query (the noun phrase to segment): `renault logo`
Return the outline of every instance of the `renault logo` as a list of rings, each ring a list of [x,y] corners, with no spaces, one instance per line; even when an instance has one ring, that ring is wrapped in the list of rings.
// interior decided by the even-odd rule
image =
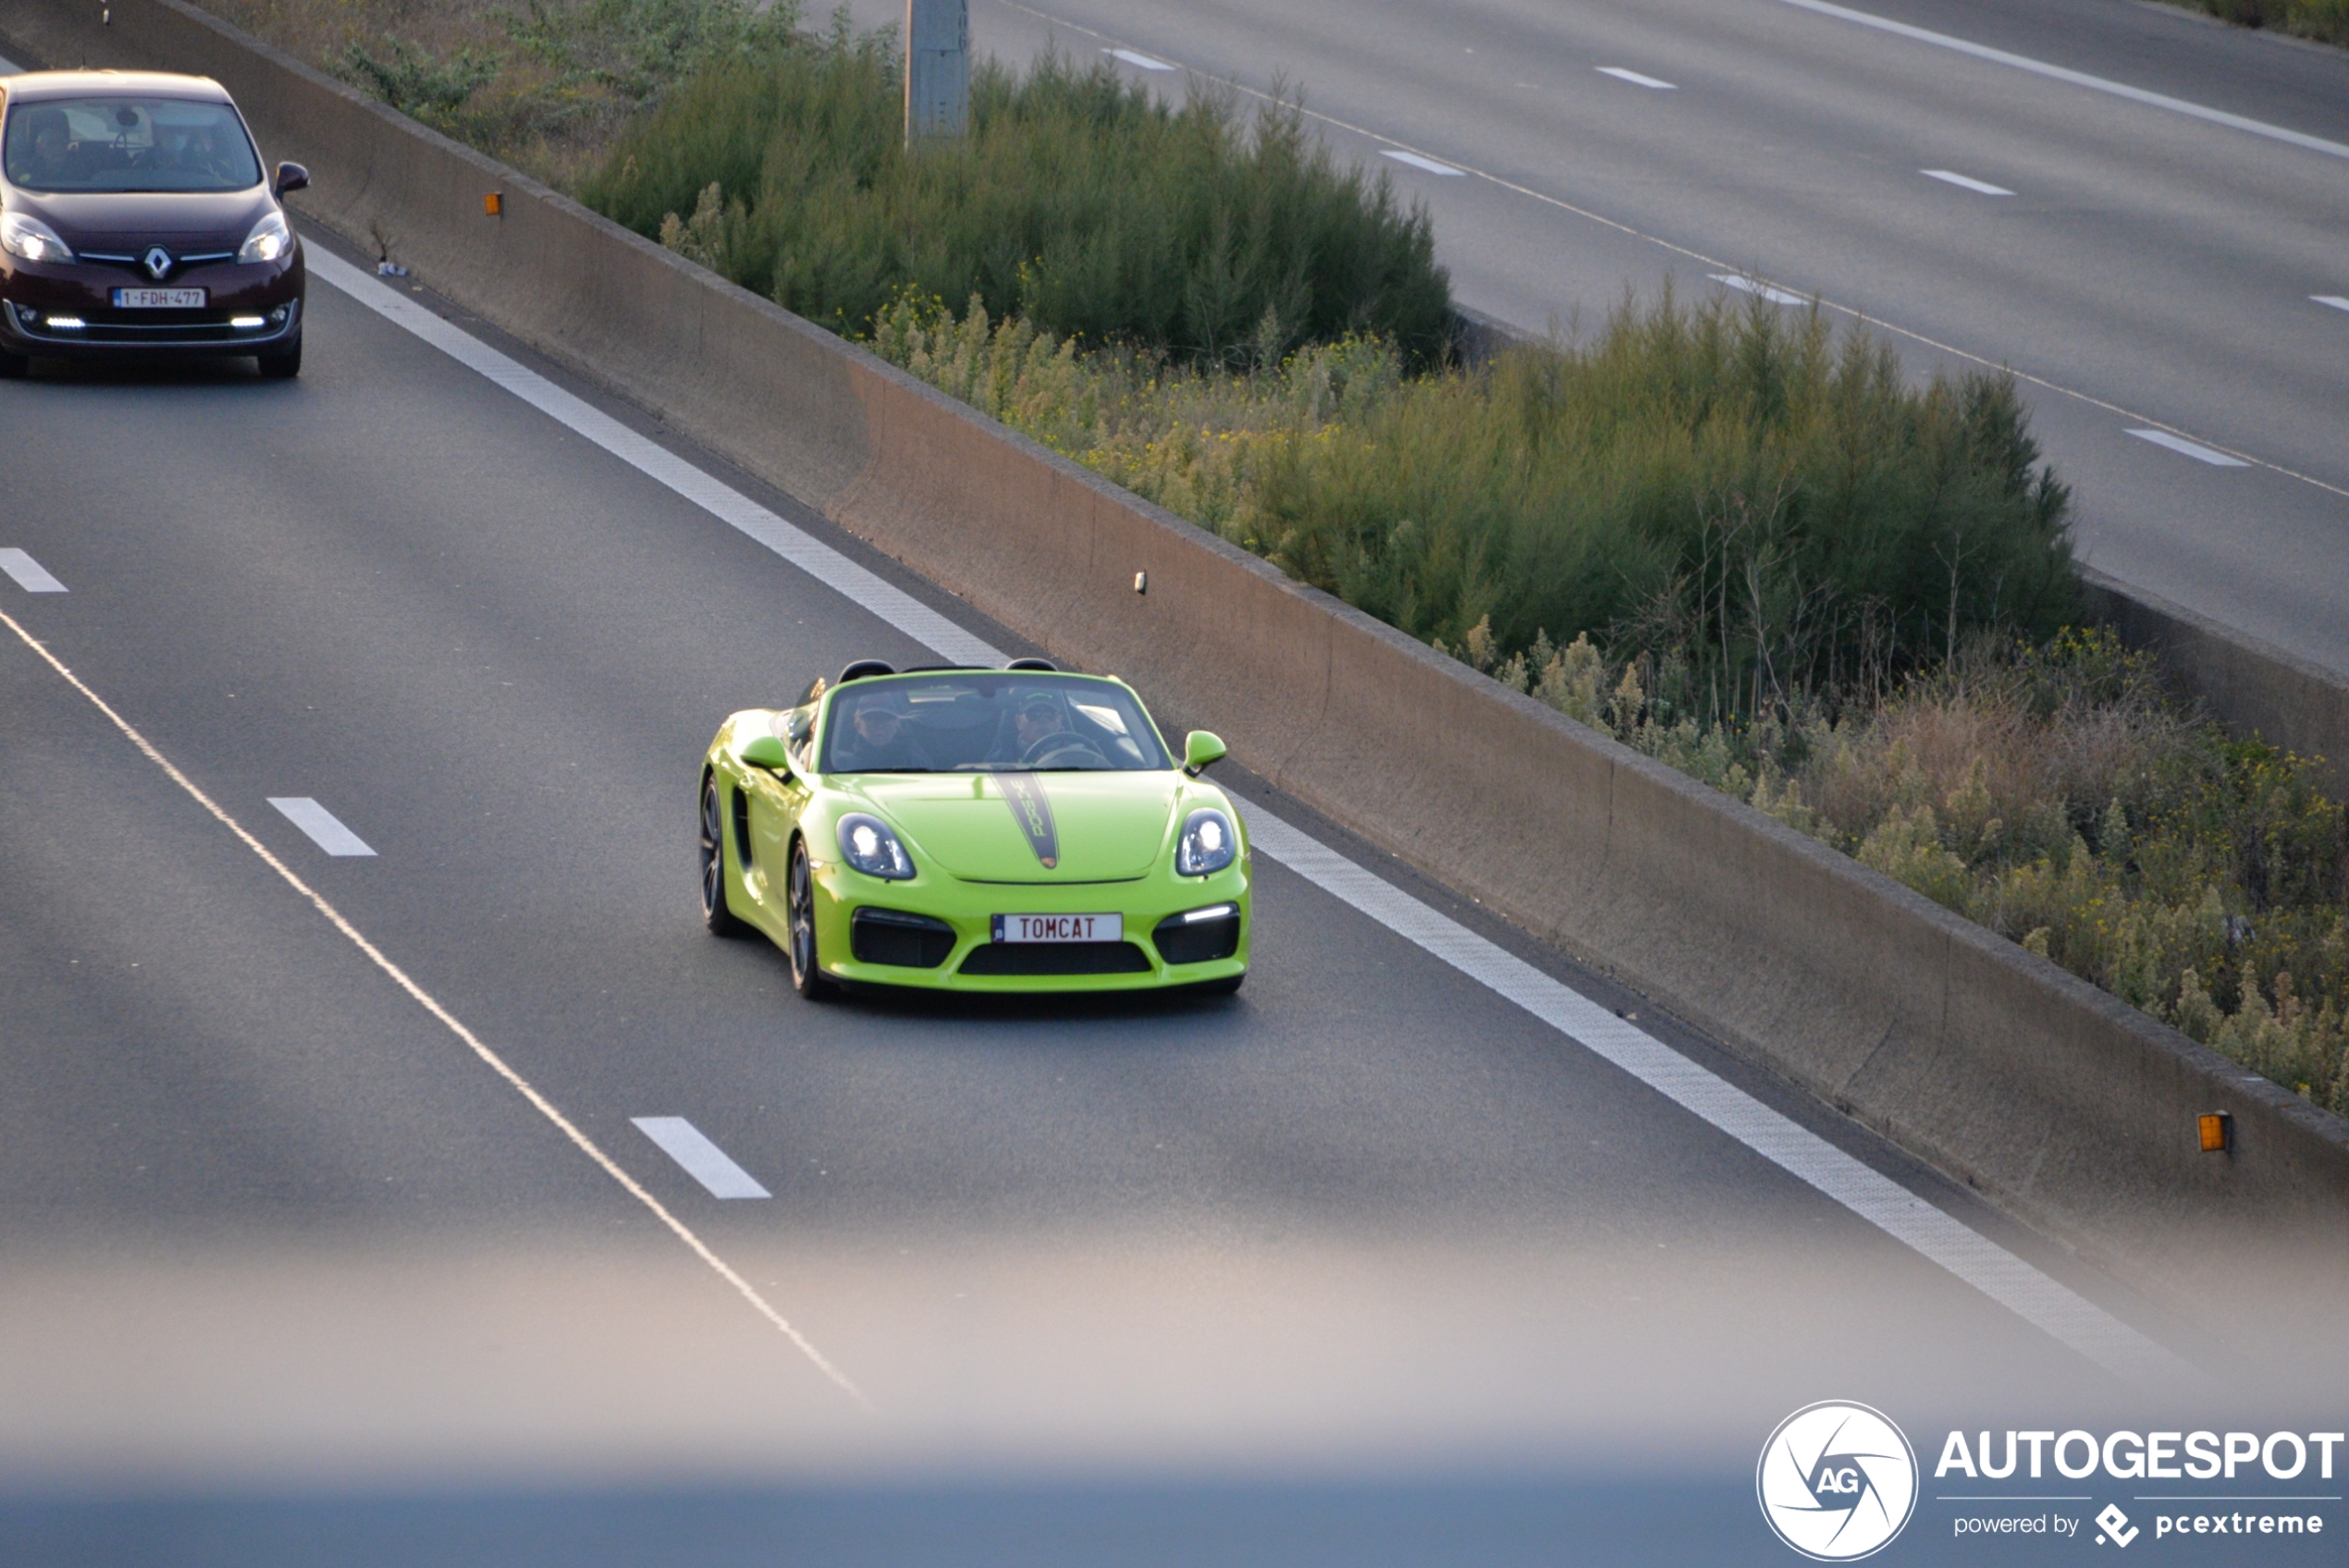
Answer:
[[[141,258],[142,264],[154,279],[160,281],[170,272],[174,264],[173,259],[167,251],[159,245],[150,248]]]

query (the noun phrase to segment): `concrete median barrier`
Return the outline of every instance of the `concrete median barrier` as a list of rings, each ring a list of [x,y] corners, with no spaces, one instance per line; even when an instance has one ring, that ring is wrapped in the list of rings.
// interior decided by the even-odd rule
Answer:
[[[2283,1234],[2341,1274],[2349,1256],[2349,1128],[2099,991],[1804,837],[1494,682],[1009,432],[854,347],[172,0],[115,0],[108,24],[92,5],[0,0],[0,51],[48,62],[189,70],[216,77],[237,95],[271,155],[310,165],[303,215],[407,264],[437,293],[658,413],[682,434],[781,487],[1071,664],[1134,678],[1165,715],[1215,728],[1245,766],[1468,896],[1609,972],[2192,1316],[2221,1322],[2243,1243]],[[2222,1109],[2235,1118],[2232,1152],[2200,1153],[2195,1117]]]

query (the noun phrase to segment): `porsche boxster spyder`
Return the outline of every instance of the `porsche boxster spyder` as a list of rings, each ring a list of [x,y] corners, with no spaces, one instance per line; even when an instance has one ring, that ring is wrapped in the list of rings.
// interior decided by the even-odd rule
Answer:
[[[717,935],[760,931],[785,951],[795,987],[811,998],[854,985],[995,992],[1115,990],[1179,986],[1227,991],[1237,988],[1248,965],[1250,865],[1244,824],[1228,797],[1199,776],[1225,749],[1213,734],[1192,731],[1179,758],[1171,753],[1133,689],[1117,680],[1060,671],[1038,659],[1005,668],[897,670],[861,660],[782,710],[749,709],[729,716],[706,753],[697,784],[703,918]]]

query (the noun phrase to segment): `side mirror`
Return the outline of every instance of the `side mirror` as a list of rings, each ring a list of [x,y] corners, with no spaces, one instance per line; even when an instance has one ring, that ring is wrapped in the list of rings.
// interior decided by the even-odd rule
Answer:
[[[1183,771],[1189,776],[1198,778],[1209,766],[1227,755],[1227,748],[1219,737],[1211,732],[1196,730],[1187,734]]]
[[[749,766],[787,773],[791,765],[783,741],[771,734],[765,734],[750,740],[736,747],[736,754],[741,761]]]
[[[273,186],[273,193],[280,197],[309,187],[311,178],[305,167],[299,164],[288,162],[278,165]]]

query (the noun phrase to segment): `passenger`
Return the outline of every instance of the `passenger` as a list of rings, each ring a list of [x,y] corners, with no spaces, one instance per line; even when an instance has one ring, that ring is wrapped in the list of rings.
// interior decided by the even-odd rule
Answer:
[[[835,743],[833,764],[840,771],[932,771],[934,765],[892,697],[878,693],[857,698],[847,733]]]

